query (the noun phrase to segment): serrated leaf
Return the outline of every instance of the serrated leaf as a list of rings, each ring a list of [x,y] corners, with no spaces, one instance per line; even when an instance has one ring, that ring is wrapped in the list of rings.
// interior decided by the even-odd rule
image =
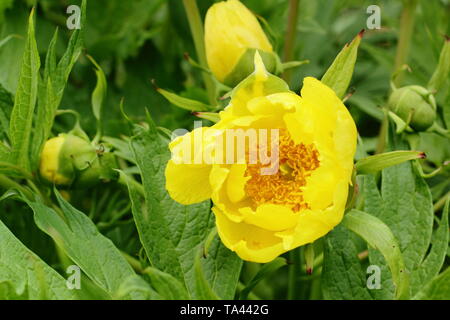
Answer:
[[[145,201],[131,184],[128,184],[134,217],[141,241],[152,265],[160,270],[170,274],[185,285],[190,295],[194,299],[198,298],[198,290],[195,277],[194,262],[196,254],[209,234],[214,224],[214,218],[211,213],[209,201],[187,206],[183,206],[171,199],[165,188],[165,180],[164,169],[170,157],[170,153],[166,141],[160,138],[156,127],[150,118],[148,130],[140,130],[136,136],[131,139],[131,148],[141,173],[142,180],[145,191]],[[220,298],[227,299],[233,298],[238,280],[242,262],[236,255],[226,248],[218,241],[214,241],[209,247],[207,259],[202,259],[202,267],[206,278],[215,292]]]
[[[0,220],[0,297],[7,299],[38,299],[67,300],[77,299],[76,293],[68,289],[66,285],[66,280],[22,244]]]
[[[409,296],[409,276],[406,271],[402,255],[397,241],[389,228],[379,219],[367,213],[357,210],[352,210],[346,214],[342,222],[343,225],[360,236],[373,248],[381,253],[385,259],[389,267],[396,290],[395,291],[395,298],[400,299],[407,299]]]
[[[48,138],[51,132],[56,112],[62,99],[68,78],[73,67],[81,53],[83,45],[83,33],[86,16],[86,0],[83,0],[81,7],[81,20],[80,29],[76,29],[71,36],[67,48],[59,62],[56,64],[56,45],[58,34],[58,30],[56,30],[49,45],[46,58],[44,76],[39,85],[38,106],[34,137],[31,147],[31,152],[33,169],[37,169],[39,156],[44,143]]]
[[[34,20],[34,8],[29,16],[28,25],[28,31],[24,55],[23,55],[18,87],[16,93],[14,106],[11,114],[10,125],[10,136],[12,147],[12,160],[20,166],[29,171],[30,167],[29,151],[33,117],[37,98],[39,70],[40,66],[40,60],[35,37]]]
[[[188,300],[189,296],[183,283],[178,280],[169,274],[152,267],[150,267],[145,269],[145,273],[150,277],[151,284],[163,299],[170,300]]]
[[[83,213],[77,210],[62,198],[58,191],[55,190],[56,197],[62,212],[62,217],[51,208],[38,201],[34,201],[26,200],[27,204],[31,207],[34,213],[34,218],[37,225],[40,229],[49,235],[74,263],[78,265],[91,280],[111,295],[115,293],[126,279],[136,274],[119,251],[109,239],[100,234],[93,222]],[[142,298],[142,294],[138,292],[134,292],[129,295],[134,299],[138,299]]]
[[[14,104],[12,97],[12,96],[0,83],[0,141],[9,138],[9,125],[11,112]]]
[[[398,241],[404,260],[407,272],[411,274],[418,268],[424,258],[430,244],[433,224],[433,206],[430,192],[426,183],[409,162],[405,162],[396,166],[382,170],[381,193],[379,191],[373,176],[365,176],[364,183],[365,211],[382,220],[391,230]],[[382,272],[383,288],[375,293],[379,299],[392,299],[394,290],[390,273],[387,269],[385,259],[376,251],[369,249],[369,259],[372,264],[380,265]]]
[[[141,277],[137,275],[133,275],[126,279],[122,283],[117,291],[113,295],[114,300],[120,299],[124,299],[130,295],[137,292],[141,293],[142,298],[145,298],[145,300],[161,300],[161,296],[151,288],[147,282]]]
[[[352,237],[353,235],[351,232],[342,226],[338,226],[325,237],[324,259],[321,282],[323,295],[325,299],[338,300],[371,300],[372,298],[366,284],[366,276],[363,270],[360,262],[357,256],[358,252]]]
[[[435,278],[422,289],[414,298],[416,300],[450,300],[450,269],[448,266],[445,271]]]
[[[343,98],[345,95],[349,86],[353,73],[357,57],[358,48],[362,38],[363,32],[360,32],[352,41],[351,43],[346,45],[337,56],[322,78],[321,81],[328,86],[334,90],[336,94],[339,98]]]
[[[415,295],[421,287],[437,276],[444,263],[448,248],[449,234],[449,225],[448,218],[449,204],[450,200],[447,200],[438,229],[436,231],[432,242],[432,246],[430,252],[417,269],[414,270],[411,276],[411,289],[412,295]]]
[[[196,294],[200,300],[218,300],[219,298],[216,294],[211,287],[209,283],[206,279],[202,269],[202,265],[200,252],[200,250],[195,259],[194,266],[195,272]]]

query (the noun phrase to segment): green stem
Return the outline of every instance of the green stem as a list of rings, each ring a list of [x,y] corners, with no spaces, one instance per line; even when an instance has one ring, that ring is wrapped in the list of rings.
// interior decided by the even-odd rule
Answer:
[[[283,58],[284,62],[293,60],[293,53],[296,33],[296,29],[298,20],[298,9],[300,0],[289,0],[289,9],[288,22],[285,40],[284,50],[283,54]],[[291,75],[290,70],[288,70],[283,73],[283,77],[286,82],[289,83]]]
[[[261,298],[254,293],[252,292],[251,291],[248,295],[248,300],[262,300]],[[237,287],[239,291],[240,291],[244,290],[246,286],[241,282],[239,282]]]
[[[207,69],[208,67],[206,58],[206,54],[204,41],[204,37],[203,24],[196,1],[197,0],[183,0],[184,7],[186,12],[191,32],[196,50],[198,61],[201,67]],[[212,105],[216,105],[215,90],[214,83],[209,75],[203,72],[202,76],[208,93],[209,100]]]
[[[417,5],[417,0],[403,0],[403,9],[401,14],[400,27],[400,31],[396,54],[395,63],[394,73],[402,67],[407,62],[407,58],[409,51],[412,36],[414,28],[415,13]],[[398,75],[394,81],[395,85],[399,86],[402,79],[403,75],[402,73]]]
[[[299,274],[300,274],[301,267],[300,262],[300,250],[301,249],[297,248],[292,250],[289,253],[289,257],[290,263],[288,267],[288,293],[287,298],[288,300],[292,300],[296,299],[298,292],[297,282]]]
[[[29,199],[33,199],[33,195],[29,190],[25,188],[21,185],[15,181],[3,175],[0,175],[0,187],[4,188],[5,189],[16,189],[20,191]]]
[[[118,180],[116,181],[120,184],[128,188],[128,183],[134,187],[136,191],[138,191],[141,196],[144,197],[145,197],[145,191],[143,186],[133,178],[122,172],[121,172]]]
[[[387,136],[389,127],[389,117],[387,113],[388,112],[384,112],[384,117],[381,123],[378,139],[376,147],[375,154],[380,154],[384,152],[386,145]]]
[[[441,198],[434,204],[433,208],[435,212],[439,210],[444,206],[446,202],[450,197],[450,192],[449,192],[446,194]]]
[[[144,274],[145,272],[145,271],[142,267],[141,262],[135,258],[131,256],[127,253],[123,251],[120,251],[120,252],[125,259],[132,267],[136,272],[140,274]]]

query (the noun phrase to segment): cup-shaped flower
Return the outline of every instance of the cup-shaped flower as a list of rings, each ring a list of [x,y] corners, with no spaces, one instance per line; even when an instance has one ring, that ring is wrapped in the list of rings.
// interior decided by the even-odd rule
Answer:
[[[326,234],[342,220],[352,175],[357,133],[355,123],[343,103],[329,87],[312,77],[305,78],[300,96],[291,91],[283,80],[267,72],[260,56],[255,53],[255,71],[234,89],[229,105],[220,114],[220,121],[211,127],[202,127],[173,140],[170,145],[172,156],[166,167],[166,188],[173,199],[186,205],[212,198],[218,233],[223,243],[245,260],[264,263],[270,261],[279,255],[294,248],[312,242]]]
[[[255,50],[259,50],[261,55],[268,70],[273,72],[277,66],[278,57],[274,53],[271,45],[260,25],[253,13],[238,0],[230,0],[217,3],[210,7],[206,15],[205,22],[205,43],[207,62],[212,72],[219,81],[233,87],[250,74],[253,70],[253,59]]]

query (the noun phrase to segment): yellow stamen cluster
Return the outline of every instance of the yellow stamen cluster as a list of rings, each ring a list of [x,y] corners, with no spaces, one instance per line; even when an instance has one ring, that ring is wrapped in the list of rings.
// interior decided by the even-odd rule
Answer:
[[[302,189],[306,184],[306,179],[313,171],[319,167],[320,163],[318,159],[319,153],[313,144],[307,145],[301,143],[295,144],[285,129],[280,130],[279,143],[279,169],[276,174],[268,175],[261,175],[261,168],[265,167],[260,163],[248,165],[245,175],[250,177],[245,186],[245,191],[248,197],[253,200],[255,207],[265,203],[286,205],[296,212],[309,207],[304,200]]]

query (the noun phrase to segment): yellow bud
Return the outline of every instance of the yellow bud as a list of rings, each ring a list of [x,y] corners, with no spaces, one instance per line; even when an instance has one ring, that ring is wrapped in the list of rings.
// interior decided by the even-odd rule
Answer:
[[[60,135],[60,136],[50,139],[46,142],[44,146],[41,154],[40,163],[40,176],[49,182],[59,185],[68,185],[73,181],[73,176],[67,176],[63,174],[59,171],[60,163],[60,153],[65,141],[65,135]]]
[[[239,0],[229,0],[217,3],[210,7],[206,15],[205,24],[205,43],[207,60],[209,67],[215,76],[219,81],[232,86],[245,78],[249,74],[241,74],[244,72],[235,69],[245,54],[250,50],[259,50],[262,56],[267,58],[266,66],[271,63],[275,69],[275,60],[272,47],[255,16]],[[252,68],[253,56],[250,52],[250,64]],[[239,77],[231,74],[236,71],[239,72]],[[241,61],[240,65],[245,64]],[[249,72],[253,71],[251,67]]]
[[[60,134],[59,136],[48,140],[45,144],[42,151],[40,161],[40,174],[44,181],[53,184],[62,186],[83,187],[90,187],[102,180],[111,180],[116,178],[117,174],[113,169],[116,167],[115,157],[112,153],[101,150],[97,150],[89,141],[72,134]]]

